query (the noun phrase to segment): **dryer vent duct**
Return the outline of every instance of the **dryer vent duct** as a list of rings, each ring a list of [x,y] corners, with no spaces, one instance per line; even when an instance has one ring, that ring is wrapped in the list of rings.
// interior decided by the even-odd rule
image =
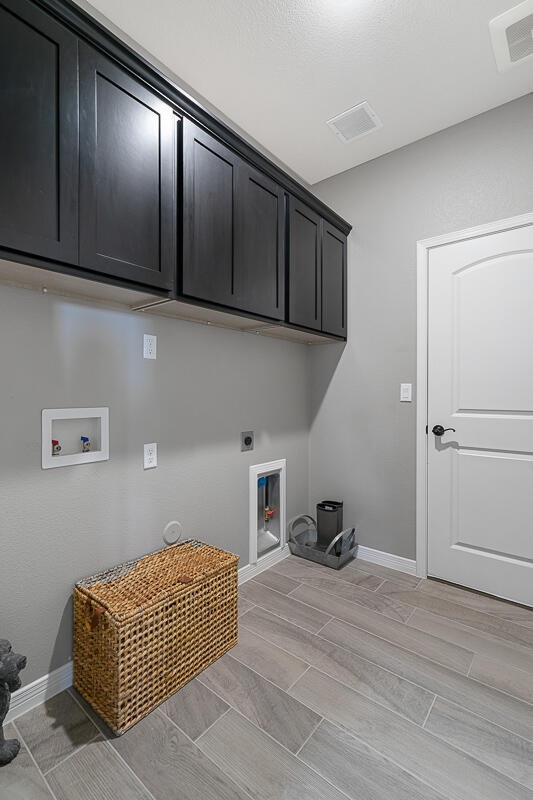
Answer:
[[[499,72],[503,72],[533,57],[533,0],[526,0],[517,6],[491,20],[489,24],[493,47]]]
[[[382,124],[368,102],[365,101],[326,122],[344,143],[349,143],[382,127]]]

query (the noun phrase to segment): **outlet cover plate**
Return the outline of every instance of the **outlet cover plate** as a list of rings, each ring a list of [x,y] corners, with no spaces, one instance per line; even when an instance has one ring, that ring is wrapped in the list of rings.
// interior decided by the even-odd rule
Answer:
[[[148,444],[144,444],[144,470],[149,469],[157,467],[157,443],[152,443]]]
[[[146,359],[157,359],[157,335],[144,334],[143,339],[143,357]]]
[[[245,431],[241,433],[241,450],[242,452],[246,451],[250,451],[254,449],[254,431]]]

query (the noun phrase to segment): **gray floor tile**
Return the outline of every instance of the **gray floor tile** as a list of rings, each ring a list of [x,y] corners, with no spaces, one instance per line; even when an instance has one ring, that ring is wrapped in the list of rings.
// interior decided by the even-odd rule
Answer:
[[[221,770],[214,764],[180,731],[161,712],[155,711],[142,720],[122,736],[112,741],[112,745],[146,786],[157,800],[249,800],[248,795],[244,792]],[[213,727],[219,724],[220,720]]]
[[[443,641],[450,642],[471,650],[475,653],[482,655],[506,665],[512,666],[527,672],[533,675],[533,649],[518,645],[514,645],[483,631],[479,631],[420,609],[415,609],[414,613],[407,622],[407,626],[416,628],[434,635]]]
[[[347,597],[340,597],[323,590],[317,586],[312,586],[308,584],[303,584],[289,596],[326,614],[350,621],[351,610],[354,605],[358,605],[379,613],[400,622],[405,622],[413,612],[413,607],[357,586],[351,586],[347,583],[348,588]],[[323,578],[316,582],[326,585]]]
[[[288,594],[293,590],[299,586],[299,582],[291,578],[276,572],[273,570],[268,570],[254,577],[254,580],[259,583],[277,591],[283,594]]]
[[[531,800],[531,793],[525,788],[430,734],[418,726],[381,707],[354,691],[311,668],[290,690],[290,694],[304,702],[336,724],[344,727],[398,765],[452,800]]]
[[[301,676],[308,666],[304,661],[277,647],[270,642],[241,625],[239,632],[239,643],[231,650],[231,656],[252,669],[278,686],[282,689],[286,689],[295,682],[297,678]]]
[[[533,744],[447,701],[437,698],[425,726],[427,730],[523,785],[533,790]]]
[[[250,609],[254,607],[254,604],[250,602],[243,597],[239,593],[238,604],[238,612],[239,616],[245,613]]]
[[[253,800],[346,800],[345,796],[306,765],[237,713],[231,710],[198,740],[198,746],[238,784],[248,791]]]
[[[228,710],[229,706],[222,700],[196,679],[193,679],[161,706],[161,710],[193,740],[199,736],[224,713]]]
[[[446,796],[436,791],[387,759],[382,755],[342,729],[327,721],[323,721],[316,731],[298,754],[300,758],[341,789],[346,795],[354,800],[448,800]]]
[[[421,581],[421,579],[413,575],[394,569],[384,566],[372,563],[360,558],[350,561],[348,566],[382,578],[383,579],[388,579],[413,588],[417,587]]]
[[[474,654],[467,649],[448,642],[437,637],[415,629],[381,614],[352,603],[346,611],[346,615],[350,624],[355,626],[406,649],[431,659],[441,664],[464,674],[469,670]]]
[[[469,675],[472,678],[533,704],[533,675],[529,673],[487,658],[480,655],[475,655]]]
[[[351,569],[346,566],[339,570],[330,569],[302,559],[293,557],[286,559],[272,567],[268,572],[275,572],[286,576],[303,583],[310,581],[317,577],[328,577],[334,580],[343,581],[355,585],[359,585],[371,591],[375,590],[383,581],[383,579],[362,571]]]
[[[399,602],[423,609],[432,613],[463,624],[475,629],[484,631],[511,643],[529,647],[533,647],[533,629],[515,623],[492,615],[469,608],[456,602],[449,601],[420,590],[410,590],[388,581],[387,581],[378,588],[377,593]]]
[[[316,632],[331,618],[332,614],[324,614],[298,601],[250,580],[241,586],[240,591],[246,599],[297,625],[312,632]]]
[[[292,592],[291,596],[298,597],[298,589],[307,590],[305,593],[308,597],[315,588],[341,598],[350,602],[362,604],[368,607],[374,607],[375,603],[381,611],[384,606],[382,602],[382,598],[375,599],[374,589],[380,586],[381,582],[371,589],[366,588],[354,582],[349,582],[335,577],[335,572],[330,575],[315,575],[306,579],[300,587]],[[355,570],[350,570],[350,573],[356,575]],[[390,604],[385,604],[388,610]],[[413,611],[410,608],[408,616]]]
[[[45,773],[63,759],[70,754],[93,739],[99,732],[69,693],[65,691],[48,700],[34,709],[20,717],[17,721],[17,726],[40,769]]]
[[[155,711],[118,739],[73,689],[21,717],[5,731],[10,736],[19,725],[46,774],[45,778],[25,748],[11,765],[0,769],[0,797],[14,800],[222,800],[430,800],[533,800],[533,682],[533,647],[528,644],[533,633],[528,611],[454,587],[437,587],[406,574],[358,560],[337,571],[291,556],[240,587],[240,644]]]
[[[528,739],[533,739],[533,715],[530,708],[525,704],[514,698],[405,650],[340,621],[334,621],[326,625],[320,635],[340,646],[350,650],[363,657],[428,690]]]
[[[100,738],[81,749],[49,772],[47,778],[57,800],[151,800],[149,793],[139,780],[121,761],[107,742]]]
[[[270,570],[287,576],[299,581],[304,579],[306,575],[317,571],[320,573],[330,570],[323,566],[311,561],[291,555],[277,563]]]
[[[320,720],[319,716],[271,683],[227,654],[210,666],[199,676],[199,680],[219,695],[234,708],[292,752],[296,752],[312,732]]]
[[[359,691],[366,696],[420,724],[424,722],[435,695],[360,657],[317,636],[294,626],[260,609],[250,611],[244,623],[271,642],[296,655],[334,678]]]
[[[32,760],[25,746],[21,742],[21,749],[16,757],[11,763],[0,768],[0,799],[5,800],[52,800],[52,795],[44,779]],[[15,739],[20,737],[12,723],[4,727],[4,734],[6,739]]]
[[[434,580],[428,579],[421,582],[417,588],[424,593],[460,604],[468,608],[491,614],[517,623],[533,626],[533,609],[529,609],[466,589]]]

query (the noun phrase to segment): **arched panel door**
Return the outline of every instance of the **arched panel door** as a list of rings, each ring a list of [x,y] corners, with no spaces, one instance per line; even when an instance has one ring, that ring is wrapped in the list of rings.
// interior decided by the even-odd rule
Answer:
[[[428,571],[430,575],[533,606],[533,225],[528,225],[433,248],[429,255],[428,426]]]

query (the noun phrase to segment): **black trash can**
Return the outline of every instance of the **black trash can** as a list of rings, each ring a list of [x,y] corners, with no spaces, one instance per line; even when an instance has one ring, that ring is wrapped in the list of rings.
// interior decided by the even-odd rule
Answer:
[[[321,549],[326,549],[330,544],[334,537],[343,530],[343,502],[325,500],[317,504],[316,510],[317,516],[317,546]]]

